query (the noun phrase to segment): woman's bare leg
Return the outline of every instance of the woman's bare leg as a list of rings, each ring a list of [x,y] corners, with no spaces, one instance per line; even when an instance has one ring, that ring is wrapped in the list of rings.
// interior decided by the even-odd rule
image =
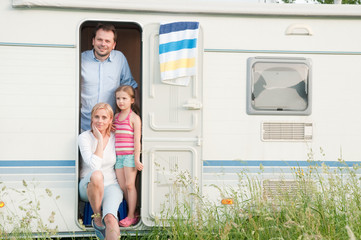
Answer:
[[[90,182],[88,183],[87,192],[88,198],[93,211],[95,216],[94,221],[97,226],[103,226],[101,219],[102,219],[101,209],[101,205],[104,193],[104,180],[103,175],[101,171],[94,171],[91,176],[90,178]]]
[[[104,221],[106,225],[106,240],[116,240],[120,239],[120,228],[119,230],[118,220],[111,214],[107,214],[104,219]]]

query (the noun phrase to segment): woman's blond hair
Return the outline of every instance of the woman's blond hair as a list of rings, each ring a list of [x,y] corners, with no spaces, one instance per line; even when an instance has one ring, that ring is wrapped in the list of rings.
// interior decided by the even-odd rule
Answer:
[[[91,127],[93,123],[93,118],[96,111],[100,109],[104,109],[107,113],[109,117],[111,120],[109,125],[107,129],[106,128],[106,132],[109,136],[112,126],[113,117],[114,113],[112,108],[109,104],[100,102],[102,103],[100,103],[96,104],[93,108],[91,114]]]

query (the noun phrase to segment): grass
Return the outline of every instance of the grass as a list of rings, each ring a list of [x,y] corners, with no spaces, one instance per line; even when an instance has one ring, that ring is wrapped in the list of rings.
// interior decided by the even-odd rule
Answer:
[[[31,239],[33,236],[32,231],[32,227],[36,226],[36,230],[40,237],[44,239],[50,238],[48,237],[57,231],[57,227],[51,228],[50,225],[54,220],[55,212],[52,211],[49,216],[49,223],[44,223],[40,215],[40,197],[35,193],[36,185],[30,185],[25,181],[23,181],[23,189],[8,188],[4,185],[1,189],[0,194],[1,199],[9,198],[8,204],[18,207],[6,207],[6,213],[0,211],[0,236],[5,239]],[[48,190],[47,194],[51,194],[50,190]],[[28,194],[30,191],[31,195]],[[23,199],[19,201],[18,199]]]
[[[152,228],[146,235],[138,236],[123,236],[122,239],[182,239],[186,240],[199,239],[264,239],[270,240],[293,239],[300,240],[333,239],[337,240],[348,239],[361,239],[361,199],[360,166],[348,167],[341,157],[338,162],[345,167],[331,168],[319,161],[312,160],[312,153],[310,153],[309,167],[298,167],[292,168],[292,177],[274,183],[262,181],[262,172],[256,177],[246,173],[239,173],[239,187],[223,189],[214,185],[214,191],[221,196],[230,198],[233,204],[225,205],[209,201],[207,197],[202,195],[196,179],[192,179],[188,172],[183,172],[177,176],[172,187],[172,194],[167,196],[159,216],[155,219],[156,227]],[[48,239],[56,233],[57,229],[53,224],[55,212],[51,210],[47,223],[42,221],[39,214],[40,207],[38,198],[34,190],[37,186],[29,186],[24,180],[23,184],[26,190],[35,193],[31,199],[26,198],[19,207],[5,217],[0,214],[0,237],[11,239],[33,239],[31,226],[36,226],[36,232],[41,235],[36,239]],[[44,194],[55,202],[59,196],[54,197],[49,189]],[[3,187],[0,192],[1,199],[8,193],[9,189]],[[6,234],[5,222],[13,227],[10,234]],[[23,191],[12,189],[12,191],[18,191],[19,196],[25,196]]]
[[[55,222],[55,218],[56,214],[60,214],[64,222],[65,222],[58,205],[57,201],[61,196],[54,196],[51,190],[49,188],[39,191],[43,188],[39,188],[36,183],[32,182],[28,183],[23,179],[21,188],[10,188],[6,186],[0,181],[0,199],[7,199],[5,208],[0,211],[0,239],[8,239],[12,240],[21,239],[27,240],[28,239],[54,239],[54,237],[58,232],[58,228]],[[41,209],[41,201],[52,201],[55,205],[57,210]],[[48,214],[48,217],[43,218]]]
[[[247,181],[246,185],[240,185],[239,189],[230,189],[226,190],[215,187],[215,191],[220,191],[220,195],[231,196],[233,205],[224,205],[207,201],[205,197],[200,196],[199,189],[194,181],[186,176],[179,176],[174,186],[181,184],[184,187],[178,187],[178,196],[174,196],[169,201],[179,202],[173,209],[165,209],[161,214],[160,219],[156,219],[158,227],[154,228],[146,238],[159,239],[265,239],[338,239],[361,239],[361,190],[359,170],[361,166],[354,166],[349,168],[343,160],[339,158],[339,163],[345,164],[345,167],[331,168],[317,161],[309,160],[310,166],[306,168],[292,168],[292,185],[288,185],[286,180],[278,182],[278,186],[269,191],[262,185],[262,181],[255,178],[251,178],[245,173],[240,174],[240,182]],[[189,190],[192,185],[191,194],[187,194],[185,190]],[[248,191],[243,191],[245,186]]]

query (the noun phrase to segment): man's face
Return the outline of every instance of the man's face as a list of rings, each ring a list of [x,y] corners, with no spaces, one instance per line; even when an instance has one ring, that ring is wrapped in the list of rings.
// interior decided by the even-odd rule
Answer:
[[[103,29],[99,29],[96,33],[96,35],[93,39],[92,44],[93,44],[95,57],[100,60],[104,60],[108,57],[110,53],[115,47],[116,43],[114,40],[114,33],[111,31],[104,31]]]

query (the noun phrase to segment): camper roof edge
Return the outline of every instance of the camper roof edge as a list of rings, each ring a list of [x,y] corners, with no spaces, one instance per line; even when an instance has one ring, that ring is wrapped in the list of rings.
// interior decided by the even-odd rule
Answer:
[[[12,0],[12,7],[45,7],[68,8],[93,9],[134,11],[153,12],[186,13],[217,14],[253,15],[299,16],[311,16],[326,17],[330,16],[337,17],[361,17],[361,5],[356,5],[308,4],[287,4],[253,3],[244,3],[227,0],[174,0],[170,1],[154,0],[105,0],[101,1],[95,0]],[[205,2],[207,3],[207,8],[203,7]],[[184,4],[187,2],[191,4]]]

